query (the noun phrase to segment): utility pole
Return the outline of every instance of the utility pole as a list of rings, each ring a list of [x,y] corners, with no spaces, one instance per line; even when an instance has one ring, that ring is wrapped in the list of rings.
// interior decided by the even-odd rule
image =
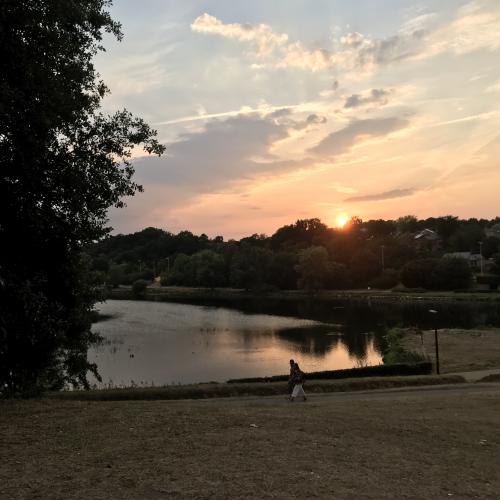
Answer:
[[[484,274],[483,263],[483,255],[482,250],[483,242],[481,241],[479,242],[480,254],[480,271],[482,276]]]
[[[439,349],[438,336],[437,327],[437,323],[436,319],[434,323],[435,343],[436,364],[436,374],[438,375],[440,374],[439,359]],[[438,312],[438,311],[432,309],[428,311],[435,316]]]
[[[381,245],[381,262],[382,272],[384,272],[385,268],[384,250],[385,246],[383,245]]]

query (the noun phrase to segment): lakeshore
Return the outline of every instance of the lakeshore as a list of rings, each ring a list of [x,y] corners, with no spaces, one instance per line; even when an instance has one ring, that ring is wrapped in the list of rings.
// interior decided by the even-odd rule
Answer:
[[[367,289],[345,290],[321,290],[313,293],[302,290],[249,290],[233,288],[214,288],[171,286],[150,286],[139,296],[134,295],[130,286],[122,286],[106,290],[105,297],[115,300],[127,300],[136,299],[159,301],[206,301],[237,302],[244,299],[258,299],[288,301],[294,302],[311,300],[318,301],[359,300],[369,300],[387,302],[413,301],[426,302],[472,301],[487,302],[500,302],[500,291],[479,291],[475,290],[455,292],[451,291],[399,290],[381,290]]]

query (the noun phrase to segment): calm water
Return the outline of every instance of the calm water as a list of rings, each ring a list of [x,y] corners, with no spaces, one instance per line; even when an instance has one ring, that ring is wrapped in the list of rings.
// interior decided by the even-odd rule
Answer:
[[[110,301],[98,306],[100,313],[113,316],[94,325],[94,329],[100,332],[105,339],[104,344],[89,353],[89,358],[97,363],[103,380],[102,386],[141,385],[222,381],[232,378],[273,375],[287,373],[289,358],[295,358],[305,372],[347,368],[381,363],[381,344],[376,322],[370,330],[362,323],[354,330],[341,321],[341,308],[330,307],[330,315],[320,320],[300,318],[300,311],[290,315],[257,314],[224,308],[161,302],[129,301]],[[339,322],[334,321],[339,316]]]

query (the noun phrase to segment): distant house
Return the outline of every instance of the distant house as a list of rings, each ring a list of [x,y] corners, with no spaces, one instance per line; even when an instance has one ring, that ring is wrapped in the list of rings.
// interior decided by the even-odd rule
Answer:
[[[487,237],[495,237],[499,239],[500,239],[500,223],[497,223],[490,227],[485,229],[485,233]]]
[[[441,239],[437,232],[430,229],[423,229],[414,235],[413,238],[414,242],[421,248],[424,248],[428,250],[434,251],[438,249],[441,245]]]
[[[434,231],[430,229],[424,229],[419,232],[415,234],[414,239],[416,240],[437,241],[440,239],[439,235]]]

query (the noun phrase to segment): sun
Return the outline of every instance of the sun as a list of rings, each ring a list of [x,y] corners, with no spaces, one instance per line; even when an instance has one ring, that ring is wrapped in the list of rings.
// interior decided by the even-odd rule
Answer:
[[[339,214],[336,219],[336,226],[340,228],[342,228],[345,226],[349,219],[347,215],[343,214]]]

